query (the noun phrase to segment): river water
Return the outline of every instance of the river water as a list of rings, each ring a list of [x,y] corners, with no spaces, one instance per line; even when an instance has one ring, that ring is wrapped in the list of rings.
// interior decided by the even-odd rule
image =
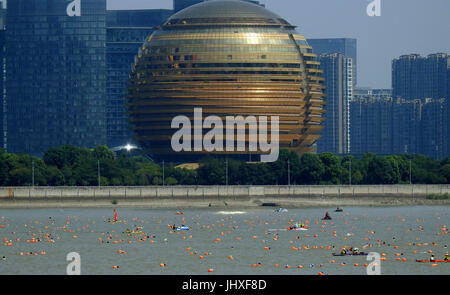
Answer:
[[[415,259],[429,259],[431,250],[437,259],[442,259],[450,243],[448,228],[450,224],[449,206],[419,206],[415,207],[346,207],[342,213],[333,212],[335,208],[320,208],[288,209],[288,212],[279,213],[270,207],[254,209],[231,210],[221,209],[191,209],[183,211],[184,215],[176,215],[176,210],[126,208],[117,208],[119,223],[107,222],[113,218],[113,209],[104,208],[80,209],[75,208],[53,209],[0,209],[0,257],[5,256],[6,260],[0,260],[0,274],[65,274],[68,263],[66,257],[69,252],[78,252],[81,274],[168,274],[191,275],[220,274],[246,275],[269,274],[278,275],[323,274],[366,274],[365,264],[371,263],[366,256],[333,257],[332,253],[339,252],[342,247],[356,247],[365,252],[377,252],[384,260],[380,261],[381,274],[395,275],[430,274],[450,274],[450,263],[417,263]],[[309,231],[268,231],[272,229],[282,229],[294,221],[306,223],[309,227]],[[168,224],[187,225],[192,229],[186,231],[170,231]],[[327,210],[333,218],[330,222],[321,220]],[[126,229],[137,229],[139,233],[127,234]]]

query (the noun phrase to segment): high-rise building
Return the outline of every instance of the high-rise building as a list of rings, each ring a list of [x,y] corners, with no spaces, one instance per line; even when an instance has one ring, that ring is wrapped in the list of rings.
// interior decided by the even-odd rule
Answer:
[[[447,94],[445,102],[445,114],[447,114],[445,127],[446,125],[446,132],[447,136],[445,141],[446,149],[446,157],[450,157],[450,56],[447,60]]]
[[[325,100],[326,104],[324,108],[326,111],[324,115],[325,119],[322,123],[324,127],[321,132],[321,137],[317,142],[317,152],[329,152],[337,154],[346,154],[350,153],[350,102],[353,97],[353,61],[351,57],[346,57],[342,54],[334,53],[336,54],[328,54],[320,55],[318,59],[321,65],[323,72],[325,90],[323,91],[326,95]]]
[[[392,153],[392,134],[393,134],[391,121],[392,115],[392,98],[377,98],[369,96],[367,97],[362,97],[354,98],[350,105],[351,134],[351,153],[358,156],[370,152],[381,155],[390,154]]]
[[[207,1],[187,8],[175,14],[148,39],[140,51],[132,70],[128,96],[128,108],[137,141],[146,152],[156,158],[184,161],[201,157],[210,153],[197,145],[200,134],[194,134],[196,145],[195,149],[174,150],[171,139],[174,131],[172,119],[181,116],[192,119],[195,108],[201,108],[204,114],[215,115],[222,120],[239,115],[250,119],[262,116],[279,117],[279,146],[300,153],[314,151],[314,144],[320,136],[323,108],[323,89],[320,65],[305,38],[290,24],[280,16],[258,5],[235,0]],[[225,151],[219,147],[211,152],[217,155],[249,158],[249,151],[257,158],[268,152],[257,146],[253,136],[238,139],[236,145],[229,143]],[[218,147],[223,138],[215,138]],[[251,127],[243,125],[244,132]],[[226,131],[236,130],[234,125]]]
[[[128,117],[126,111],[126,92],[131,66],[139,50],[145,40],[150,36],[157,26],[163,23],[173,12],[172,10],[158,9],[151,10],[117,10],[107,11],[107,24],[106,59],[107,72],[106,91],[107,142],[109,147],[113,147],[122,146],[130,142],[132,137],[132,132],[128,122]]]
[[[205,0],[174,0],[173,5],[173,12],[175,13],[190,6],[197,4],[204,1]]]
[[[446,132],[445,123],[447,114],[445,112],[445,99],[425,99],[423,103],[421,125],[421,132],[422,134],[420,144],[420,153],[436,159],[443,159],[446,155],[446,151],[448,138]]]
[[[175,13],[183,9],[188,7],[208,0],[174,0],[173,5],[173,13]],[[265,7],[265,5],[256,0],[240,0],[243,1],[251,3],[256,4],[262,7]]]
[[[357,39],[351,38],[321,38],[319,39],[307,39],[308,44],[313,47],[313,52],[318,55],[325,54],[329,54],[338,53],[342,54],[347,57],[351,57],[353,60],[354,68],[353,72],[354,72],[353,86],[357,86]]]
[[[6,120],[7,116],[6,109],[6,101],[4,98],[4,79],[6,78],[5,74],[6,70],[5,49],[5,35],[6,11],[3,1],[0,1],[0,148],[4,148],[6,141],[6,133],[7,127]]]
[[[106,63],[105,59],[106,37],[106,0],[82,0],[81,16],[68,16],[67,9],[68,1],[64,0],[16,0],[8,2],[6,40],[6,66],[7,76],[6,80],[7,126],[7,148],[9,152],[42,155],[48,148],[68,144],[90,147],[106,143],[106,118],[105,113],[106,91]]]
[[[422,118],[422,105],[421,101],[417,99],[413,100],[407,100],[398,98],[400,99],[393,99],[392,108],[392,117],[391,121],[392,127],[392,154],[417,154],[421,153],[420,143]]]
[[[450,146],[449,142],[450,136],[450,117],[448,107],[449,103],[450,73],[449,75],[450,57],[445,53],[437,53],[423,57],[417,54],[403,55],[392,61],[392,77],[393,97],[398,98],[403,98],[408,100],[419,99],[423,101],[422,121],[421,130],[424,135],[420,150],[423,154],[437,158],[447,157],[450,156]]]
[[[423,99],[428,98],[439,99],[447,97],[447,87],[448,81],[447,77],[448,65],[448,55],[445,53],[437,53],[423,57],[417,54],[403,55],[392,61],[392,79],[393,97],[396,98],[400,97],[406,99]]]
[[[398,154],[422,154],[437,159],[441,159],[445,157],[445,122],[444,99],[407,100],[401,98],[377,97],[370,95],[366,96],[358,94],[351,103],[351,125],[352,131],[351,136],[352,150],[352,154],[360,156],[367,152],[372,152],[379,155]]]

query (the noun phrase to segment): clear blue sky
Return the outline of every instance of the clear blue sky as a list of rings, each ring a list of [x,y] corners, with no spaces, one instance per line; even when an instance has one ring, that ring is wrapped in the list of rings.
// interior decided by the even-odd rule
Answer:
[[[369,17],[366,13],[366,7],[372,0],[259,0],[270,10],[280,15],[294,25],[298,25],[298,31],[308,38],[356,38],[358,42],[358,86],[364,86],[378,88],[391,88],[391,60],[403,54],[416,53],[426,55],[431,53],[442,52],[450,53],[450,0],[381,0],[381,17]],[[162,8],[171,9],[173,4],[171,0],[108,0],[108,9],[143,9]]]

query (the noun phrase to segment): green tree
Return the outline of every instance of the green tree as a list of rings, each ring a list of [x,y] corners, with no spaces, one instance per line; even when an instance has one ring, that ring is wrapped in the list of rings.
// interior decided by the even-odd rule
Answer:
[[[296,180],[297,184],[319,184],[320,180],[321,180],[325,170],[324,166],[318,155],[310,153],[306,153],[301,156],[300,161],[300,171]]]
[[[390,157],[375,157],[369,162],[368,169],[367,180],[369,184],[395,184],[399,183],[400,177],[399,169],[395,160]]]
[[[324,171],[321,178],[320,183],[323,184],[338,184],[340,183],[341,169],[340,162],[340,158],[337,156],[331,153],[323,153],[319,155],[319,157],[324,167]]]

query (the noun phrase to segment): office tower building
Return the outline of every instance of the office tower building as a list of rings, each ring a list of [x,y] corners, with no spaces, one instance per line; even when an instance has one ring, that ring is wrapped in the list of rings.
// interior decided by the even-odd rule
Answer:
[[[7,76],[6,80],[7,124],[7,151],[17,153],[28,153],[34,155],[41,155],[49,148],[69,144],[87,147],[92,147],[106,143],[106,118],[105,113],[106,91],[106,63],[105,59],[106,37],[106,0],[82,0],[80,16],[68,16],[67,7],[70,2],[63,0],[15,0],[8,2],[6,39],[6,66]]]
[[[337,154],[346,154],[350,153],[350,102],[353,97],[353,62],[352,58],[346,57],[342,54],[328,54],[320,55],[318,59],[321,65],[323,72],[325,90],[323,91],[326,95],[325,100],[326,104],[323,108],[327,111],[324,115],[325,121],[321,123],[324,127],[321,133],[321,137],[317,142],[317,152],[329,152]]]
[[[157,9],[151,10],[113,10],[107,11],[107,24],[106,59],[107,72],[106,91],[107,142],[108,146],[111,148],[123,146],[131,142],[132,132],[128,122],[128,116],[126,112],[126,92],[131,66],[140,48],[144,42],[153,32],[157,26],[162,24],[172,14],[173,10]]]
[[[342,54],[347,57],[351,57],[353,61],[353,65],[354,67],[353,71],[354,75],[353,84],[355,87],[357,84],[357,40],[352,38],[323,38],[319,39],[307,39],[308,44],[313,48],[313,52],[318,55],[325,54],[329,54],[338,53]]]

